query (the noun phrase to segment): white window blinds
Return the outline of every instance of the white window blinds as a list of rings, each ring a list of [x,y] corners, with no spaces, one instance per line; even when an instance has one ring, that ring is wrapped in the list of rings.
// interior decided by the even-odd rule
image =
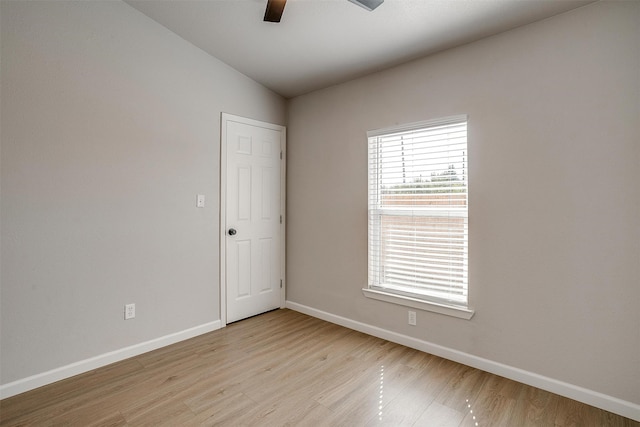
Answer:
[[[457,116],[435,121],[425,122],[368,133],[369,207],[369,288],[408,296],[447,305],[467,307],[468,285],[468,209],[467,116]]]

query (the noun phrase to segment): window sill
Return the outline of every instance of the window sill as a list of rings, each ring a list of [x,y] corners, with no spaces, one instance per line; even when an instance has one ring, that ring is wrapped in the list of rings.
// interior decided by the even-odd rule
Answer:
[[[372,289],[364,288],[362,290],[365,297],[423,310],[451,316],[468,320],[474,315],[474,311],[469,309],[430,302],[419,299]]]

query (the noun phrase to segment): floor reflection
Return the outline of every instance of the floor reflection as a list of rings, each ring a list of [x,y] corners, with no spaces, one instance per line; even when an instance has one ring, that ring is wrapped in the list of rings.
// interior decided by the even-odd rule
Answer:
[[[381,365],[380,370],[380,375],[379,396],[379,405],[378,407],[379,411],[378,415],[379,419],[379,421],[382,421],[383,417],[383,403],[384,381],[384,365]]]
[[[478,426],[480,425],[476,419],[476,417],[473,413],[472,405],[471,404],[469,400],[470,399],[466,399],[467,407],[469,411],[469,413],[472,417],[472,419],[475,424],[473,425]]]

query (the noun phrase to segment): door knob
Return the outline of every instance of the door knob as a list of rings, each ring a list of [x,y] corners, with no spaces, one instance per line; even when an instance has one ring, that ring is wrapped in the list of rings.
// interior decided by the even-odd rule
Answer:
[[[232,236],[236,235],[237,231],[233,228],[231,228],[228,230],[228,234],[231,236]]]

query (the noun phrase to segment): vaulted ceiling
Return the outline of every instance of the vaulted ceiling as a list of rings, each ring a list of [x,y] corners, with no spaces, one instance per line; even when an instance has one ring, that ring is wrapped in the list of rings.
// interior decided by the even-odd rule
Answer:
[[[346,0],[288,0],[280,23],[262,22],[267,0],[124,0],[129,4],[193,44],[267,87],[287,98],[339,83],[357,77],[555,15],[591,3],[593,0],[385,0],[381,6],[370,12]]]

